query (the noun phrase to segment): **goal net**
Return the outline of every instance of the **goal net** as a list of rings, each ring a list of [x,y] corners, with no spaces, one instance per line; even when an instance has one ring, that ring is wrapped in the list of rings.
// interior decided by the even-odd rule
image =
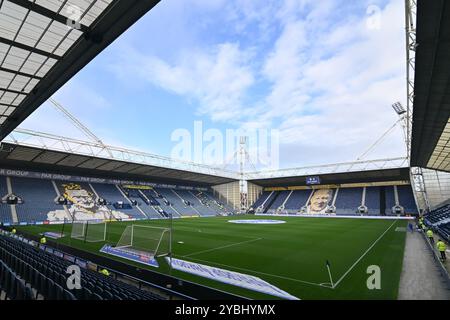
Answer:
[[[71,238],[82,240],[89,242],[100,242],[106,240],[106,222],[102,221],[81,221],[77,222],[73,222],[72,227]]]
[[[72,223],[71,238],[83,240],[85,236],[85,230],[87,223],[87,221],[83,221],[75,222],[75,221]]]
[[[122,235],[115,248],[137,253],[140,254],[144,253],[144,254],[156,257],[164,256],[169,254],[171,249],[170,240],[170,229],[161,227],[137,225],[131,225],[126,227]]]

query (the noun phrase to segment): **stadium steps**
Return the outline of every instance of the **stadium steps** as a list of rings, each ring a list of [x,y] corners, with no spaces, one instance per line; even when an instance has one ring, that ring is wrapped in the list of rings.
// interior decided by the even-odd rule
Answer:
[[[51,182],[54,188],[55,192],[56,193],[58,198],[62,195],[61,194],[59,189],[54,180],[51,180]],[[63,205],[63,208],[66,213],[67,219],[70,220],[74,220],[74,218],[70,213],[66,205]]]
[[[280,194],[280,192],[274,192],[271,197],[266,200],[266,202],[265,206],[263,210],[263,213],[267,213],[269,209],[270,209],[272,205],[276,200]]]
[[[191,201],[187,200],[184,198],[177,192],[173,189],[170,189],[174,194],[180,198],[181,202],[189,208],[196,212],[200,217],[202,215],[193,204]],[[190,204],[188,206],[186,203],[186,202]]]
[[[165,216],[159,212],[159,211],[155,209],[155,206],[151,204],[151,200],[140,190],[138,190],[138,192],[141,197],[141,198],[145,199],[145,203],[146,202],[148,207],[155,212],[158,217],[165,218]],[[159,203],[157,201],[158,205],[157,207],[159,207]]]
[[[123,192],[130,200],[134,200],[137,204],[136,208],[140,208],[140,210],[144,213],[145,217],[149,219],[160,218],[161,216],[154,208],[154,207],[150,205],[150,200],[146,197],[143,194],[139,189],[133,189],[125,188],[121,187]]]
[[[14,205],[10,205],[12,219],[13,223],[19,223],[19,219],[17,213],[16,206]],[[11,179],[10,177],[6,177],[6,182],[8,193],[9,194],[13,194],[12,183],[11,184]]]
[[[215,215],[219,214],[217,208],[213,208],[212,205],[214,203],[209,202],[207,198],[201,199],[191,191],[188,191],[192,197],[192,199],[195,199],[198,203],[199,207],[199,211],[201,210],[205,216]]]
[[[133,203],[132,202],[130,198],[125,194],[120,185],[116,184],[115,186],[117,189],[130,205],[133,207]],[[144,212],[139,206],[140,205],[135,205],[134,208],[141,213],[143,218],[148,218],[148,217]]]

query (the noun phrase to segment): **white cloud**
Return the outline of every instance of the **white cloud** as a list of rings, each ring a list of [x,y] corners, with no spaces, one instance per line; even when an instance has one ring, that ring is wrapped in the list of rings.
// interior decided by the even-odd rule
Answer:
[[[254,82],[254,77],[248,65],[250,57],[248,52],[241,51],[238,45],[233,43],[224,43],[218,45],[208,52],[199,51],[186,53],[175,64],[171,64],[159,58],[142,54],[135,50],[129,48],[124,51],[121,65],[117,64],[114,68],[116,72],[130,74],[146,80],[154,85],[179,95],[185,96],[189,99],[195,99],[199,101],[199,107],[197,111],[199,115],[209,115],[213,121],[231,121],[237,118],[244,107],[242,103],[246,91]]]
[[[145,80],[152,85],[186,98],[196,110],[197,114],[241,128],[275,128],[281,130],[282,158],[286,157],[299,164],[353,160],[384,132],[397,118],[389,106],[396,101],[404,101],[406,95],[404,47],[403,2],[392,0],[380,12],[380,30],[368,29],[365,8],[350,1],[312,0],[267,1],[267,9],[262,8],[259,1],[232,2],[228,5],[221,1],[214,2],[213,11],[218,14],[223,7],[231,26],[234,32],[247,36],[249,25],[256,23],[258,35],[252,43],[243,43],[219,40],[214,44],[202,44],[182,50],[175,59],[168,61],[161,56],[147,55],[136,48],[126,48],[120,57],[121,63],[114,66],[116,74],[125,78],[131,75]],[[397,129],[388,142],[373,154],[380,157],[398,156],[404,153],[401,131]],[[252,90],[263,82],[264,94],[253,95]],[[324,155],[328,161],[316,161]]]
[[[402,4],[393,0],[381,13],[381,30],[370,30],[366,28],[366,17],[351,19],[346,23],[338,22],[318,34],[314,26],[327,24],[323,20],[329,13],[331,6],[322,6],[326,11],[319,14],[317,9],[313,9],[314,15],[310,14],[305,18],[288,20],[264,66],[264,74],[272,83],[272,88],[266,99],[268,114],[281,117],[281,142],[297,152],[299,162],[316,162],[327,149],[327,162],[352,160],[381,135],[397,118],[390,108],[391,103],[405,98],[404,57],[404,34],[402,22]],[[401,131],[397,130],[391,137],[396,142],[387,149],[385,145],[380,146],[383,150],[378,156],[394,156],[403,154]],[[339,148],[346,150],[345,155],[337,155],[332,151]]]

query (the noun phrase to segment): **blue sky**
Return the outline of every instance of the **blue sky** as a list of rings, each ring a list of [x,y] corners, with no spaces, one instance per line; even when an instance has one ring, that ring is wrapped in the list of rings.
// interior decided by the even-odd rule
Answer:
[[[283,168],[354,160],[397,119],[390,106],[397,101],[405,102],[404,2],[400,0],[367,1],[327,0],[163,0],[57,92],[54,97],[107,143],[171,157],[176,142],[170,140],[173,131],[184,128],[193,133],[194,121],[202,121],[204,129],[213,128],[225,134],[227,129],[278,129],[280,142],[279,165]],[[85,138],[71,124],[46,103],[25,121],[20,127],[78,138]],[[405,155],[401,130],[397,130],[367,158],[372,159]]]

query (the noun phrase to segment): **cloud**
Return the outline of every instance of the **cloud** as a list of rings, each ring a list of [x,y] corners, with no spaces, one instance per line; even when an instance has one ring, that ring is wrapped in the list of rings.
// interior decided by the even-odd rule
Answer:
[[[281,117],[280,131],[281,143],[286,145],[285,150],[298,150],[296,160],[303,163],[320,159],[325,150],[329,161],[345,161],[353,159],[380,136],[397,118],[389,106],[398,100],[403,101],[405,96],[404,41],[404,33],[402,27],[402,4],[397,1],[392,1],[380,13],[381,22],[379,30],[367,29],[366,16],[351,18],[346,22],[335,20],[327,23],[325,18],[331,14],[333,6],[324,5],[315,9],[303,18],[286,18],[285,14],[279,14],[287,21],[264,65],[263,74],[271,83],[271,89],[265,100],[267,107],[266,114],[271,118]],[[377,154],[384,157],[404,154],[400,130],[391,136],[396,142],[388,148],[381,146],[383,152]],[[346,151],[344,155],[333,152],[338,148]],[[319,24],[323,30],[317,34]]]
[[[241,50],[236,43],[222,43],[207,52],[201,51],[187,53],[181,56],[176,64],[171,64],[159,58],[152,56],[147,56],[131,48],[125,49],[122,53],[122,63],[116,64],[112,67],[117,74],[124,76],[133,75],[165,90],[184,97],[197,100],[200,104],[196,110],[199,115],[209,115],[213,121],[231,121],[237,118],[244,108],[242,104],[246,91],[254,82],[254,77],[248,65],[250,54]]]
[[[208,13],[207,23],[197,22],[208,40],[182,48],[170,57],[146,52],[135,46],[122,47],[116,62],[110,67],[119,78],[129,82],[130,75],[152,86],[184,98],[196,114],[233,127],[257,129],[263,128],[280,130],[281,158],[287,160],[281,166],[305,164],[354,160],[397,119],[390,106],[397,101],[404,102],[406,95],[404,45],[403,2],[396,0],[384,1],[374,17],[366,14],[367,7],[361,2],[321,0],[249,1],[216,1],[203,11]],[[404,150],[401,130],[396,130],[387,141],[369,156],[388,157],[404,155]],[[368,24],[369,19],[378,19],[379,28]],[[215,26],[213,14],[219,15]]]

